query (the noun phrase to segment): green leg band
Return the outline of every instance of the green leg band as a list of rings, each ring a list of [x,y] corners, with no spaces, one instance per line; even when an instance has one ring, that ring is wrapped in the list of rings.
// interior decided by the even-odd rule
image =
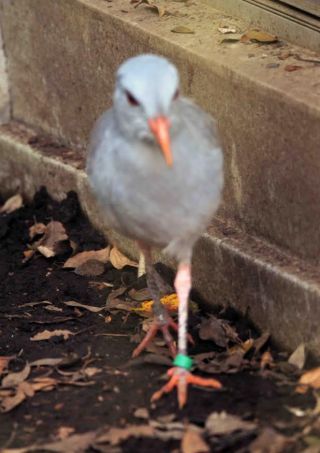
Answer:
[[[186,355],[182,354],[177,354],[173,362],[173,365],[179,367],[183,368],[187,370],[190,370],[192,367],[193,362],[191,358]]]

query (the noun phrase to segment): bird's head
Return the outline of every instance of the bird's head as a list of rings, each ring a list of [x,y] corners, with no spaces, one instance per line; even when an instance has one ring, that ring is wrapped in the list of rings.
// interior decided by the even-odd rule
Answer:
[[[125,133],[135,139],[156,141],[163,153],[166,162],[169,167],[174,163],[171,149],[170,130],[175,119],[174,106],[179,96],[179,78],[177,70],[174,65],[164,58],[156,55],[146,54],[127,59],[118,69],[114,97],[114,107],[120,126]]]

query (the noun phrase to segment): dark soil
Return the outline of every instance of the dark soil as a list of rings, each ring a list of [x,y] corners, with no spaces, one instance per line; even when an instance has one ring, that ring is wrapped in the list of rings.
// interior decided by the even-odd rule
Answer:
[[[63,369],[65,373],[80,368],[83,356],[89,356],[93,360],[89,365],[103,370],[89,379],[94,384],[83,386],[59,386],[48,392],[40,391],[9,412],[0,414],[0,447],[20,447],[54,440],[59,428],[63,426],[73,427],[76,433],[86,432],[107,425],[119,426],[146,422],[134,417],[134,410],[143,407],[148,408],[152,419],[167,414],[176,414],[176,419],[202,426],[210,413],[223,411],[238,415],[243,419],[256,421],[260,429],[268,425],[287,435],[296,434],[299,424],[296,416],[289,412],[287,407],[314,407],[314,400],[311,394],[299,395],[294,392],[295,387],[255,369],[216,376],[223,384],[223,390],[210,392],[195,388],[190,389],[188,403],[183,410],[178,410],[175,392],[163,398],[155,405],[150,405],[150,396],[164,382],[160,379],[166,371],[165,366],[140,362],[130,365],[130,358],[134,345],[129,339],[141,330],[141,317],[123,312],[111,313],[111,322],[105,322],[106,313],[92,313],[66,306],[61,302],[72,300],[88,305],[103,306],[111,289],[107,287],[100,289],[91,285],[91,281],[112,282],[115,288],[122,285],[143,286],[143,280],[136,282],[136,269],[127,267],[119,272],[108,263],[102,276],[92,278],[78,275],[70,269],[63,269],[63,264],[70,255],[70,250],[64,255],[49,259],[37,254],[27,262],[23,264],[23,254],[29,242],[28,228],[36,222],[48,223],[52,219],[59,220],[65,225],[70,239],[76,243],[79,251],[97,249],[106,246],[103,237],[93,229],[80,211],[76,196],[72,193],[60,204],[51,200],[44,190],[37,194],[33,202],[9,215],[0,215],[0,356],[17,355],[10,365],[10,371],[20,371],[26,363],[42,358],[66,357],[68,362]],[[135,439],[130,438],[121,445],[121,452],[149,452],[153,447],[158,452],[179,451],[180,440]],[[229,436],[219,443],[211,442],[212,451],[245,452],[253,437]],[[247,320],[240,317],[231,310],[224,313],[244,339],[258,335]],[[46,329],[66,329],[79,333],[64,340],[57,336],[47,341],[30,341],[31,336]],[[48,300],[63,311],[57,312],[47,312],[42,304],[32,307],[21,307],[24,303]],[[197,339],[197,345],[191,352],[217,350],[213,342],[202,342]],[[290,447],[289,451],[302,451],[301,441]],[[197,314],[190,320],[193,326],[197,325],[202,314]],[[44,374],[44,369],[34,369],[31,376]],[[97,336],[106,333],[124,334],[124,336]],[[159,266],[164,276],[170,279],[170,273]],[[271,350],[273,357],[283,358],[277,351]],[[54,369],[50,377],[59,376]]]

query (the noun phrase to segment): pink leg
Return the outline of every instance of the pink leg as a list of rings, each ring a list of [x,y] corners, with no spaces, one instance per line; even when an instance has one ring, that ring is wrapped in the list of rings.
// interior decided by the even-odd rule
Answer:
[[[158,400],[163,394],[171,392],[177,386],[178,400],[179,407],[181,408],[187,403],[187,386],[191,384],[203,387],[208,387],[218,389],[222,387],[220,382],[214,379],[207,379],[195,376],[185,369],[181,367],[174,367],[169,370],[168,374],[170,378],[169,382],[158,391],[154,393],[151,399],[153,401]],[[187,356],[187,335],[188,313],[188,300],[191,287],[191,264],[180,263],[175,281],[175,287],[179,300],[179,315],[178,338],[178,353]]]

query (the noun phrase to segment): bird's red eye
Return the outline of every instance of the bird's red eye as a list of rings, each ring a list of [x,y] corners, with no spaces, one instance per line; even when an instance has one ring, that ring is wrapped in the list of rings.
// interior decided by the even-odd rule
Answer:
[[[126,91],[126,93],[127,99],[130,105],[134,106],[138,106],[139,104],[139,103],[135,98],[130,92]]]
[[[180,94],[180,93],[179,89],[177,89],[173,97],[173,100],[177,100]]]

